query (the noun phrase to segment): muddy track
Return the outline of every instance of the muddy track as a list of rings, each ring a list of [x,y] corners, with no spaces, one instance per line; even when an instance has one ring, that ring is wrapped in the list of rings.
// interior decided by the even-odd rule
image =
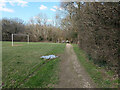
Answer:
[[[66,44],[65,52],[64,53],[61,57],[60,68],[59,77],[59,81],[57,85],[56,84],[56,88],[96,88],[96,85],[95,84],[88,74],[85,70],[83,66],[82,66],[78,60],[76,55],[71,44]]]

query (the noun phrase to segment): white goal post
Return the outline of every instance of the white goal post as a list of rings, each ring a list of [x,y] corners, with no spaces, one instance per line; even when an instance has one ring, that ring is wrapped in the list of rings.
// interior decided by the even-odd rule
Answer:
[[[27,36],[27,42],[29,45],[29,35],[25,34],[12,34],[12,46],[14,46],[14,35],[25,36]]]

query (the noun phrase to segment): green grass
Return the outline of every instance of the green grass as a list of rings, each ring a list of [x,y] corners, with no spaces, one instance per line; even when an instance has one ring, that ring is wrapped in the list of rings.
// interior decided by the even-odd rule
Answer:
[[[53,85],[57,83],[58,79],[57,74],[55,72],[56,68],[59,68],[57,66],[59,62],[58,59],[54,59],[56,60],[53,60],[49,62],[42,67],[41,68],[38,72],[37,74],[32,77],[26,82],[25,81],[24,85],[21,86],[23,87],[36,88],[36,87],[39,88],[50,88],[55,87]]]
[[[97,66],[94,64],[93,65],[93,60],[87,60],[87,56],[84,51],[83,51],[75,44],[73,44],[73,46],[74,50],[77,55],[78,58],[80,62],[85,68],[86,70],[97,85],[99,88],[108,88],[112,87],[117,88],[118,86],[117,87],[118,83],[118,79],[112,80],[109,79],[112,78],[113,78],[114,73],[111,71],[106,72],[107,76],[109,76],[109,78],[107,78],[101,73],[101,69],[104,69]]]
[[[59,58],[54,59],[47,62],[44,60],[39,58],[43,55],[55,54],[56,55],[60,54],[64,52],[65,44],[49,43],[31,42],[30,43],[28,46],[26,42],[17,42],[14,44],[22,44],[22,46],[16,46],[12,47],[11,44],[11,42],[3,42],[2,49],[3,49],[2,56],[2,81],[4,85],[5,89],[7,87],[44,87],[48,86],[48,84],[55,82],[57,77],[56,73],[57,67],[59,63]],[[36,72],[34,74],[34,76],[30,77],[25,81],[24,81],[32,72]],[[46,62],[46,64],[42,64]]]

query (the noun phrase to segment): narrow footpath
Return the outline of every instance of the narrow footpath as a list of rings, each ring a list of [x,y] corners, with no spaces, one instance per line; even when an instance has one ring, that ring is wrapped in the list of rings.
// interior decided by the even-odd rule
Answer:
[[[59,79],[58,85],[56,85],[56,88],[96,88],[96,86],[92,79],[91,78],[85,70],[83,66],[82,66],[77,58],[76,54],[75,53],[71,44],[66,44],[65,52],[64,53],[61,58],[60,66]]]

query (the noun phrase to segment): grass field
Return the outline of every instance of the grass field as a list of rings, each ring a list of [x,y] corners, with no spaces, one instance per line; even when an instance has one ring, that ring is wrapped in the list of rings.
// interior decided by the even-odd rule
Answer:
[[[84,51],[81,50],[78,46],[74,44],[73,46],[74,50],[77,55],[78,58],[80,62],[85,68],[86,70],[97,85],[99,88],[118,88],[118,78],[114,78],[114,73],[111,71],[105,71],[104,67],[99,67],[94,64],[93,61],[88,60],[88,58]]]
[[[3,69],[2,76],[3,87],[23,87],[43,87],[52,87],[53,84],[56,83],[57,79],[57,72],[56,74],[58,67],[57,69],[59,62],[59,58],[54,59],[49,61],[41,59],[39,58],[43,55],[47,55],[52,54],[58,55],[64,52],[65,44],[49,43],[32,42],[31,41],[29,45],[25,42],[16,42],[15,44],[19,45],[17,46],[11,46],[11,42],[3,42],[2,49],[3,49],[2,58],[2,71]]]

